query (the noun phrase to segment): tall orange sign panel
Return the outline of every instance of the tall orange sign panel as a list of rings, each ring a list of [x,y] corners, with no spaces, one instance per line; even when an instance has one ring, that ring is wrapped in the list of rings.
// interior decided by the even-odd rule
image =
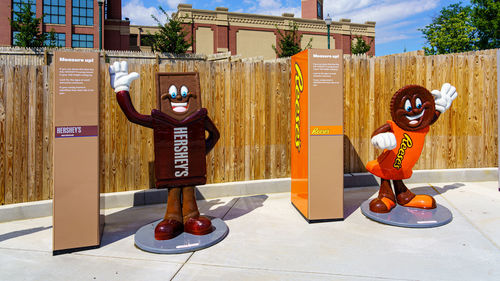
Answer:
[[[343,76],[343,55],[341,50],[328,50],[310,49],[302,52],[292,57],[291,66],[292,95],[291,114],[291,199],[292,203],[307,221],[311,222],[343,219]]]
[[[55,138],[54,147],[54,190],[53,213],[53,248],[54,254],[85,248],[99,246],[102,223],[100,216],[98,124],[99,110],[99,54],[92,52],[55,52],[54,62],[54,127]]]

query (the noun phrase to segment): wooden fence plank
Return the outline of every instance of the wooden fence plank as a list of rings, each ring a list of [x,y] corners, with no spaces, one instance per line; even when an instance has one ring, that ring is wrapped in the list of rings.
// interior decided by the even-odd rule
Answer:
[[[36,113],[36,104],[37,100],[36,89],[37,84],[36,81],[36,67],[31,67],[27,69],[29,74],[28,73],[29,80],[33,82],[28,84],[28,88],[27,95],[28,97],[26,123],[24,123],[28,125],[27,132],[27,190],[26,201],[36,201],[36,189],[35,185],[36,165],[36,155],[35,157],[36,149]]]
[[[12,67],[6,69],[6,77],[7,84],[5,96],[6,96],[5,103],[5,110],[6,114],[5,123],[5,193],[4,200],[6,204],[14,203],[13,198],[13,164],[14,150],[13,146],[14,134],[14,120],[15,116],[14,107],[14,94],[15,82],[14,77],[16,68]]]
[[[6,168],[5,170],[6,162],[5,164],[6,156],[5,144],[6,136],[5,128],[6,126],[6,86],[7,82],[5,72],[5,66],[0,66],[0,205],[5,204],[5,180],[6,172],[5,174]]]
[[[43,200],[43,100],[44,78],[44,68],[41,66],[36,66],[36,79],[35,96],[36,94],[35,117],[36,121],[35,128],[35,189],[36,200]]]
[[[13,108],[14,112],[13,119],[13,130],[12,132],[14,137],[13,150],[13,163],[12,167],[13,179],[13,186],[12,199],[14,203],[18,203],[22,202],[22,195],[23,189],[27,187],[22,185],[22,167],[23,165],[22,160],[24,156],[23,145],[24,138],[23,138],[21,126],[25,126],[22,122],[22,95],[23,87],[26,83],[16,83],[14,84],[13,97]],[[14,81],[22,81],[22,70],[21,66],[16,66],[14,74]]]

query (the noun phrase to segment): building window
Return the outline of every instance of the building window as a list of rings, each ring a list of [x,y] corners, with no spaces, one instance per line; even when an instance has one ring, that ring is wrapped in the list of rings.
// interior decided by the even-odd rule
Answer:
[[[12,44],[13,46],[17,46],[17,42],[18,44],[16,37],[16,35],[20,33],[19,31],[13,31],[12,34]]]
[[[129,39],[129,45],[132,46],[137,46],[137,41],[138,35],[136,34],[130,34]]]
[[[66,11],[65,13],[66,4],[65,0],[44,0],[43,5],[44,19],[44,23],[61,24],[65,24],[65,17]]]
[[[323,10],[322,3],[319,1],[317,1],[317,13],[318,19],[323,19]]]
[[[13,10],[12,17],[15,22],[18,19],[14,12],[20,12],[25,3],[30,4],[30,9],[33,13],[33,17],[36,17],[36,0],[13,0],[12,3]]]
[[[73,34],[72,37],[72,47],[77,48],[93,48],[94,36],[91,34]]]
[[[94,21],[93,10],[94,4],[94,0],[73,0],[72,3],[72,19],[73,25],[83,25],[92,26]]]
[[[104,18],[107,19],[108,19],[108,1],[106,0],[104,4]]]
[[[66,43],[66,34],[64,33],[55,33],[55,46],[60,47],[65,47]],[[44,33],[47,34],[47,38],[44,43],[45,46],[49,46],[51,42],[49,37],[50,35],[50,33]]]

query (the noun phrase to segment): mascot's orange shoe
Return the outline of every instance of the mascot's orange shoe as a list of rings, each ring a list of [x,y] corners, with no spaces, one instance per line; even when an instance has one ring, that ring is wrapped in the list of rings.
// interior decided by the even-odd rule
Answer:
[[[396,205],[396,203],[392,200],[386,197],[382,197],[380,198],[376,198],[371,201],[369,206],[371,211],[377,213],[387,213],[391,211]]]
[[[432,196],[426,195],[414,195],[416,196],[407,203],[402,206],[406,207],[410,207],[424,209],[432,209],[436,208],[436,204],[435,200]]]

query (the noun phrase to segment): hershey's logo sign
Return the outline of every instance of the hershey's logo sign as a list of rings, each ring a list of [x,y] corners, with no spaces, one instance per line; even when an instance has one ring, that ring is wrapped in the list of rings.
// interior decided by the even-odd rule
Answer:
[[[188,149],[188,132],[187,127],[178,127],[174,129],[174,161],[175,171],[174,173],[175,177],[185,177],[189,175],[189,171],[188,166],[189,168],[188,153],[189,153]]]

